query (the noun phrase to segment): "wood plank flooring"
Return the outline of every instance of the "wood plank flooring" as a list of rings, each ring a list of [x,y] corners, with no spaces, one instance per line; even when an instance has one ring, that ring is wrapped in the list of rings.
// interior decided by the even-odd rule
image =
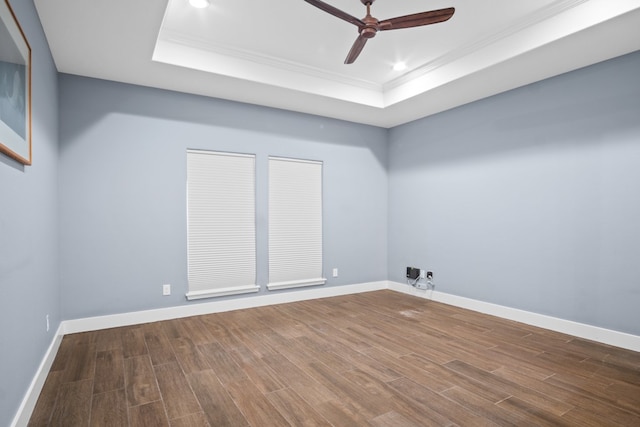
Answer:
[[[367,293],[229,312],[65,336],[30,421],[30,426],[166,426],[177,427],[200,426],[497,426],[640,426],[640,354],[390,291]]]

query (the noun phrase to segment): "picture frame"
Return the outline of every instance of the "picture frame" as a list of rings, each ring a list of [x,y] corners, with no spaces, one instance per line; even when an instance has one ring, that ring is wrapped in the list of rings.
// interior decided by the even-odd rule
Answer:
[[[24,165],[32,165],[31,105],[31,49],[8,0],[0,0],[0,152]]]

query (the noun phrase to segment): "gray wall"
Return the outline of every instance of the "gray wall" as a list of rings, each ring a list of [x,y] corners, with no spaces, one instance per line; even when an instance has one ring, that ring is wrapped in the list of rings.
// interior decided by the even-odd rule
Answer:
[[[187,288],[186,227],[186,148],[195,148],[257,154],[257,240],[258,284],[267,284],[267,155],[320,160],[324,161],[324,270],[330,286],[382,280],[387,279],[387,130],[284,111],[189,95],[68,75],[60,75],[60,195],[61,213],[60,230],[62,301],[64,317],[69,319],[195,303],[184,300]],[[163,282],[173,284],[173,294],[167,298],[160,295]],[[332,267],[339,267],[339,278],[331,278]]]
[[[0,401],[0,426],[9,425],[60,323],[60,295],[57,252],[57,136],[58,128],[56,71],[32,1],[11,0],[11,5],[32,48],[32,115],[33,165],[24,167],[0,154],[0,295]],[[46,314],[50,315],[51,330],[46,332]]]
[[[390,133],[389,164],[389,279],[404,282],[404,269],[408,264],[433,270],[437,289],[443,292],[639,335],[640,332],[640,112],[640,53],[634,53],[392,129]]]

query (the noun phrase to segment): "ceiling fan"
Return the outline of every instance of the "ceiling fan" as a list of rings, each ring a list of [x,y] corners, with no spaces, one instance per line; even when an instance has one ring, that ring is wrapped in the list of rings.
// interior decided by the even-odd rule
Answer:
[[[344,63],[349,64],[353,63],[358,57],[368,40],[374,37],[378,31],[382,31],[423,26],[442,22],[446,21],[452,17],[455,11],[453,7],[397,17],[380,21],[370,14],[370,8],[375,0],[359,0],[367,7],[367,13],[365,17],[361,19],[355,17],[320,0],[304,0],[308,3],[326,12],[357,26],[359,34],[347,56]]]

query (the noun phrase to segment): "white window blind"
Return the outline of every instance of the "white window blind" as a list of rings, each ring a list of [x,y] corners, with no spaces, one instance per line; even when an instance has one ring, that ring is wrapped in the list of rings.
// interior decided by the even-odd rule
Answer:
[[[256,283],[255,205],[255,156],[206,151],[188,150],[187,155],[188,270],[189,290],[186,297],[190,300],[217,296],[253,292],[260,290]]]
[[[273,157],[269,157],[269,290],[325,284],[326,279],[322,277],[322,162]]]

